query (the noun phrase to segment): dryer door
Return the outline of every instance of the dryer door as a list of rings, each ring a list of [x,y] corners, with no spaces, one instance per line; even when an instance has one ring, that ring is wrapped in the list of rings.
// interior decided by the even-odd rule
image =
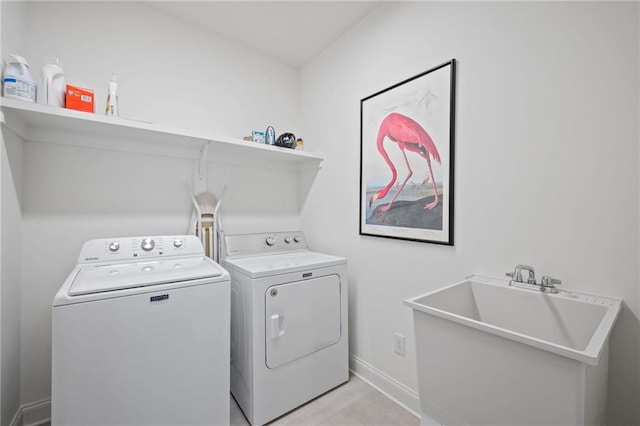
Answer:
[[[267,289],[265,296],[265,329],[266,364],[268,368],[275,368],[292,361],[337,343],[341,336],[341,316],[340,279],[338,275],[331,275],[307,280],[273,286]]]

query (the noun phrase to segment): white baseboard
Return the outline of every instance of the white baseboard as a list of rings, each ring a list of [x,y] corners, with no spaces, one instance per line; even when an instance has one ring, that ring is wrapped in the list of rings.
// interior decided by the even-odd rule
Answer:
[[[19,408],[16,412],[12,420],[9,425],[10,426],[22,426],[23,422],[23,417],[22,410]]]
[[[9,426],[38,426],[50,422],[51,408],[51,399],[46,399],[40,401],[24,405],[20,407]]]
[[[373,366],[351,354],[349,356],[349,366],[351,371],[356,375],[376,389],[401,406],[413,415],[420,418],[420,407],[418,395],[415,391],[382,372]]]
[[[379,370],[370,364],[360,359],[352,354],[349,354],[349,365],[351,372],[401,406],[413,415],[421,420],[421,426],[440,426],[441,424],[428,415],[421,413],[419,397],[418,393]]]

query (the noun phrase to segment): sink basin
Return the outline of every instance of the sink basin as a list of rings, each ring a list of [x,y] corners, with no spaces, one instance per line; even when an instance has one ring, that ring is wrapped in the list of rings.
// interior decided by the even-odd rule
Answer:
[[[509,286],[507,279],[473,276],[464,280],[431,292],[405,300],[405,304],[413,309],[420,404],[423,424],[439,423],[452,424],[604,424],[608,362],[608,339],[621,308],[621,300],[574,291],[562,291],[552,294]]]
[[[620,310],[621,300],[576,292],[562,291],[557,294],[549,294],[508,286],[508,280],[475,276],[468,279],[432,292],[407,300],[405,304],[417,310],[462,324],[593,365],[597,365],[600,354]]]

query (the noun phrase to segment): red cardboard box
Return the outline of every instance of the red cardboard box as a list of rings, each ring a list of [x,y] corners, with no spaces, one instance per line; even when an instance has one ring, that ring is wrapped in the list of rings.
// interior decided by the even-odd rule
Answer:
[[[92,90],[79,87],[71,85],[66,85],[66,108],[71,109],[82,111],[90,112],[94,113],[94,91]]]

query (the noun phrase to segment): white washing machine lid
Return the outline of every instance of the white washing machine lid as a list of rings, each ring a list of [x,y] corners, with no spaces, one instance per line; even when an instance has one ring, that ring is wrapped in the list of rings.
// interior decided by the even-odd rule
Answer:
[[[192,256],[190,257],[176,257],[136,262],[127,262],[116,264],[89,264],[81,265],[69,288],[69,296],[76,296],[93,294],[139,287],[143,287],[178,282],[183,283],[187,281],[220,277],[224,274],[222,269],[210,259],[204,256]]]
[[[328,267],[346,264],[345,258],[304,250],[306,251],[295,251],[276,254],[255,256],[239,258],[228,258],[223,261],[228,267],[237,271],[251,278],[258,278],[302,271],[324,267]]]

